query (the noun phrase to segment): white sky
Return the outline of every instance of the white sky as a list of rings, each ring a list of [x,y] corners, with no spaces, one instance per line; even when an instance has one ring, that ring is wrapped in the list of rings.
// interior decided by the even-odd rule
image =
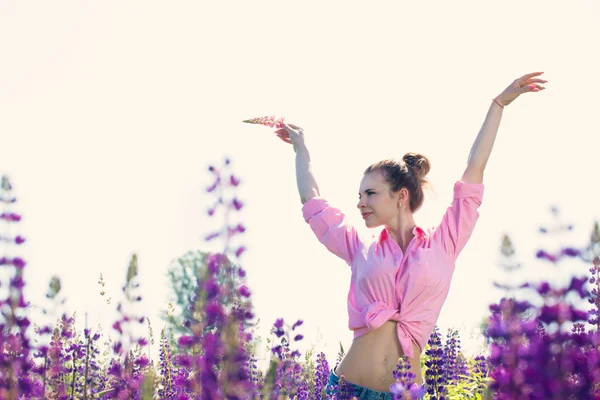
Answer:
[[[167,263],[191,249],[207,249],[201,238],[218,225],[205,214],[212,199],[203,193],[211,181],[206,167],[229,156],[242,183],[239,194],[246,205],[239,219],[248,227],[243,239],[250,249],[243,257],[264,337],[277,317],[306,320],[301,332],[334,362],[340,340],[347,350],[353,337],[347,326],[346,300],[350,268],[319,244],[302,217],[291,146],[278,140],[269,128],[240,123],[243,119],[274,114],[304,128],[321,192],[359,227],[364,225],[355,207],[362,171],[374,161],[412,151],[427,155],[433,165],[429,177],[436,191],[414,217],[421,226],[436,225],[451,200],[453,183],[462,175],[469,151],[492,99],[514,79],[532,71],[545,71],[547,91],[522,97],[505,109],[498,138],[484,177],[485,194],[476,231],[458,261],[450,293],[438,322],[444,333],[449,326],[461,330],[464,350],[476,353],[483,340],[472,336],[488,307],[503,294],[491,287],[493,279],[505,279],[498,265],[502,233],[509,232],[526,267],[516,279],[559,279],[573,272],[585,274],[588,266],[575,262],[556,268],[532,259],[540,245],[553,249],[559,242],[538,236],[537,225],[551,221],[550,205],[561,205],[565,221],[576,223],[577,230],[561,239],[566,244],[585,245],[595,219],[599,218],[595,169],[597,165],[599,89],[597,74],[600,2],[502,1],[405,2],[309,1],[297,3],[277,1],[227,2],[88,1],[55,2],[2,0],[0,4],[0,173],[10,175],[23,219],[17,230],[29,240],[20,250],[27,261],[28,299],[40,305],[51,275],[61,275],[67,310],[89,313],[89,322],[110,330],[131,253],[138,253],[144,308],[158,334],[162,325],[157,315],[167,305]],[[113,304],[107,306],[96,281],[102,272]]]

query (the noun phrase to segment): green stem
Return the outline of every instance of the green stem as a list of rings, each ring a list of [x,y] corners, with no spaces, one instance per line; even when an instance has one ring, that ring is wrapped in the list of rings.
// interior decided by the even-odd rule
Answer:
[[[86,353],[86,359],[85,370],[84,391],[84,400],[87,400],[87,392],[88,394],[87,385],[88,380],[89,360],[90,344],[90,340],[89,333],[87,338]]]
[[[46,386],[47,370],[48,367],[47,362],[47,353],[44,357],[44,369],[43,384],[42,399],[45,398],[45,390]]]
[[[73,400],[74,396],[75,376],[76,375],[75,356],[75,352],[73,352],[73,370],[72,374],[71,393],[71,397]]]

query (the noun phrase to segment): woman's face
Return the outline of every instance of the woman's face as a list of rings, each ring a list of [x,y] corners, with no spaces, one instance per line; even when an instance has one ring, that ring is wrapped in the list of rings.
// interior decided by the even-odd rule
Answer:
[[[390,187],[385,181],[381,173],[376,170],[365,175],[360,183],[359,194],[359,199],[357,207],[363,216],[365,223],[368,228],[373,228],[382,225],[390,225],[390,222],[397,219],[399,211],[398,205],[407,190],[403,189],[390,197]]]

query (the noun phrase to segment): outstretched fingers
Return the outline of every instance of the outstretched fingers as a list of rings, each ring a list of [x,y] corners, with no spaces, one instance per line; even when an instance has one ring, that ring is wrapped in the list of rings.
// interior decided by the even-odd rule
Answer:
[[[534,78],[544,73],[542,72],[536,72],[524,75],[516,80],[515,81],[516,87],[520,89],[521,93],[530,92],[537,92],[545,89],[545,87],[541,85],[547,83],[545,79]]]
[[[544,73],[545,72],[533,72],[535,73],[531,73],[524,75],[518,79],[517,80],[518,82],[522,82],[524,83],[531,78],[538,76]]]
[[[542,86],[538,84],[530,84],[525,87],[526,91],[531,92],[537,92],[541,90],[545,90],[545,87]]]
[[[525,82],[528,84],[533,83],[547,83],[547,80],[539,79],[535,79],[531,78],[533,79],[529,79]]]
[[[292,144],[292,143],[289,137],[289,134],[285,129],[281,128],[283,129],[278,129],[275,133],[281,140],[287,143]]]

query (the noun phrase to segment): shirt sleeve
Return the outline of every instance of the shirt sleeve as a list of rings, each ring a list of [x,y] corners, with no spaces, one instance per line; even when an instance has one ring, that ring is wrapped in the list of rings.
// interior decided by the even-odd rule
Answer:
[[[435,231],[433,235],[433,239],[454,262],[466,244],[472,233],[479,216],[478,209],[482,202],[484,188],[484,184],[472,184],[461,181],[457,181],[454,186],[454,195],[452,203],[447,209],[440,224]]]
[[[344,260],[351,266],[356,251],[360,245],[360,239],[355,227],[347,223],[345,216],[340,210],[329,205],[327,201],[323,197],[316,196],[304,203],[302,210],[305,221],[308,223],[320,242],[331,252]]]

